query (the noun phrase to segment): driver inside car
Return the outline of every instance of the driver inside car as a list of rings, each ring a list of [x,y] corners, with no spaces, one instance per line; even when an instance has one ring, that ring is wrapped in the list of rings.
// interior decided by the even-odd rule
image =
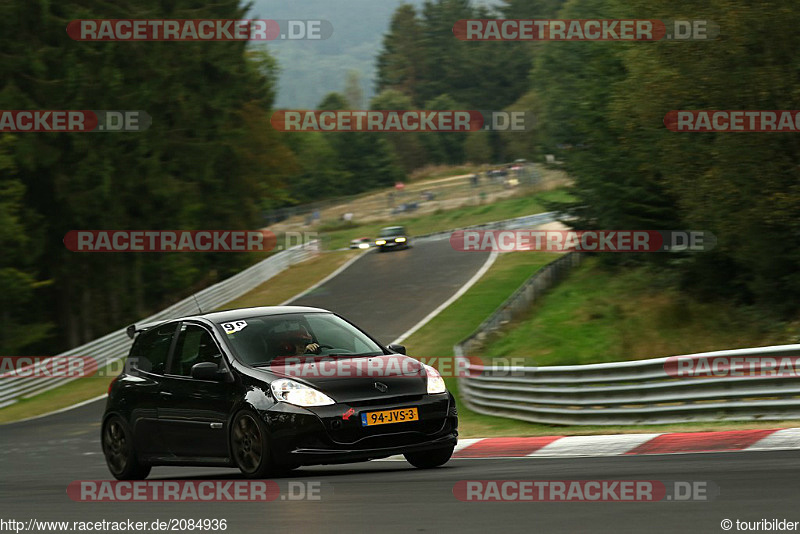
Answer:
[[[280,351],[282,356],[299,356],[305,354],[319,354],[320,350],[320,345],[313,342],[312,336],[304,326],[300,326],[299,329],[287,332],[282,335],[282,341],[280,345]]]

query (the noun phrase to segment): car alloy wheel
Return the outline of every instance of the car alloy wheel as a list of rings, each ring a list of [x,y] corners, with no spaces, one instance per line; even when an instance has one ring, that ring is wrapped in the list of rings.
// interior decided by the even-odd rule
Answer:
[[[105,458],[110,471],[114,477],[120,480],[143,479],[147,477],[151,468],[138,462],[134,450],[132,436],[122,418],[113,415],[105,424],[102,437],[102,446]]]
[[[241,412],[235,419],[231,431],[231,449],[235,463],[245,476],[249,478],[261,478],[268,474],[272,467],[266,433],[263,423],[253,414],[249,412]]]

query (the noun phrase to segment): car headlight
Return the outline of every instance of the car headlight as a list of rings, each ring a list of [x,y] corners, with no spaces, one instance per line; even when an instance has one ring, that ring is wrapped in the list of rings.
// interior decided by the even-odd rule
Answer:
[[[371,246],[367,243],[362,243],[358,245],[358,248],[363,249],[367,249]]]
[[[445,383],[439,372],[434,368],[426,364],[423,364],[427,374],[427,394],[437,394],[446,392],[446,388]]]
[[[323,393],[315,389],[290,379],[280,379],[271,383],[271,389],[273,393],[278,400],[299,406],[307,407],[316,406],[322,406],[335,404],[335,401]]]
[[[376,245],[382,245],[386,244],[386,240],[381,239],[376,241]]]
[[[395,242],[405,242],[406,240],[406,238],[404,237],[399,237],[395,239]]]

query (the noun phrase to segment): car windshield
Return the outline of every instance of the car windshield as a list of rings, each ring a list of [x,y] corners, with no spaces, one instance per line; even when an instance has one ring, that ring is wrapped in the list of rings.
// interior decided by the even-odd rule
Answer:
[[[254,366],[267,366],[274,360],[303,354],[306,344],[317,343],[320,347],[317,355],[326,357],[341,356],[371,356],[385,354],[380,346],[363,333],[343,319],[331,313],[298,313],[254,317],[222,323],[221,325],[238,360],[247,365]],[[311,357],[315,354],[305,354],[304,357]]]
[[[380,231],[379,237],[387,237],[401,235],[405,235],[405,229],[402,227],[391,227],[389,228],[385,228]]]

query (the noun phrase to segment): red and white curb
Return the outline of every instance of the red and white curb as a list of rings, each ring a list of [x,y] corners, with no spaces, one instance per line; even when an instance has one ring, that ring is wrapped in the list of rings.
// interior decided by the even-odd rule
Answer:
[[[460,439],[453,455],[453,459],[548,457],[595,457],[641,455],[784,450],[800,449],[800,428],[703,432],[653,433],[605,435],[517,437]],[[388,460],[403,460],[403,456],[394,456]]]

